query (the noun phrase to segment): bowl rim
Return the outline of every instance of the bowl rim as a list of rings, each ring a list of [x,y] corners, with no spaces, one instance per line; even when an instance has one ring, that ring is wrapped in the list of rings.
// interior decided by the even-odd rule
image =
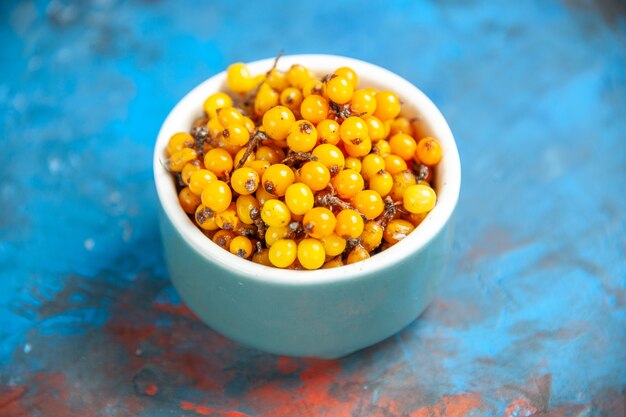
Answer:
[[[407,80],[384,68],[358,59],[326,54],[283,55],[278,62],[278,68],[287,69],[294,64],[302,64],[316,73],[326,73],[342,66],[349,66],[355,70],[361,79],[371,79],[398,94],[404,106],[409,106],[426,119],[432,133],[441,143],[444,155],[437,169],[437,183],[438,193],[437,204],[413,233],[395,245],[367,260],[353,264],[331,269],[308,270],[289,270],[260,265],[232,254],[211,242],[189,218],[179,205],[173,178],[162,164],[163,152],[170,136],[180,130],[188,131],[192,119],[201,114],[202,104],[209,95],[224,88],[226,77],[225,70],[207,79],[188,92],[173,108],[164,121],[158,134],[153,155],[153,172],[157,193],[163,212],[187,244],[209,262],[215,263],[254,280],[284,285],[305,285],[352,280],[385,270],[422,250],[442,231],[454,212],[459,196],[461,180],[460,158],[453,135],[443,115],[430,99],[419,89]],[[265,72],[273,65],[274,57],[246,63],[252,74]]]

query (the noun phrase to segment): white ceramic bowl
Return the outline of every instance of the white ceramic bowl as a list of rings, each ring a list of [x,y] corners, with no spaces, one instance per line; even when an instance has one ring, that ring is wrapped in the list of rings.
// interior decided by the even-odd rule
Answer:
[[[421,116],[429,127],[429,133],[440,141],[444,155],[436,170],[435,185],[438,197],[436,206],[414,232],[401,242],[363,262],[328,270],[298,271],[266,267],[242,259],[223,250],[208,239],[193,223],[179,206],[174,181],[160,163],[170,136],[179,131],[189,131],[192,121],[203,114],[202,105],[205,99],[214,92],[225,90],[225,72],[221,72],[197,86],[174,107],[161,127],[154,151],[154,177],[160,203],[160,221],[165,257],[172,281],[183,299],[194,312],[213,329],[243,344],[274,353],[298,356],[339,357],[382,340],[400,330],[416,318],[431,301],[436,284],[442,277],[452,238],[451,220],[458,198],[461,179],[460,160],[453,136],[443,116],[433,103],[417,88],[406,80],[383,68],[358,60],[333,55],[295,55],[281,57],[277,67],[285,70],[295,63],[304,65],[321,76],[341,66],[350,66],[358,73],[361,87],[370,86],[396,92],[403,103],[402,114],[409,117]],[[272,58],[247,64],[252,74],[264,73],[274,64]]]

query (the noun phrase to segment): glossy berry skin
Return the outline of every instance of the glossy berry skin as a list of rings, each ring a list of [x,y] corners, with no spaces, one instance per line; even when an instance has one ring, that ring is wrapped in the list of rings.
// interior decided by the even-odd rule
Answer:
[[[228,125],[222,132],[222,136],[227,143],[233,146],[243,146],[247,144],[250,138],[250,133],[246,127],[242,123],[236,122]]]
[[[329,107],[328,101],[324,97],[314,94],[312,94],[304,98],[301,104],[300,109],[300,113],[304,119],[308,120],[314,124],[317,124],[328,117]]]
[[[323,245],[319,240],[310,238],[304,238],[298,243],[297,254],[298,262],[306,269],[310,270],[319,269],[324,264],[326,257],[325,251]]]
[[[232,157],[229,152],[224,149],[220,148],[215,148],[206,153],[204,159],[204,164],[207,170],[213,172],[216,176],[220,177],[224,177],[225,174],[231,172],[233,168],[233,161]]]
[[[329,99],[330,100],[338,104],[344,104],[349,102],[352,97],[353,93],[353,86],[351,82],[345,77],[340,75],[336,75],[326,82],[326,94]]]
[[[375,116],[364,116],[363,119],[368,127],[368,134],[371,140],[375,143],[381,140],[385,139],[386,135],[385,134],[385,128],[383,122]]]
[[[218,230],[213,236],[212,241],[225,250],[229,251],[230,246],[232,241],[236,235],[234,232],[225,230]]]
[[[376,104],[376,109],[374,115],[382,121],[393,119],[399,115],[401,108],[400,101],[398,97],[395,93],[388,91],[382,91],[375,94]]]
[[[408,167],[406,161],[398,155],[391,154],[384,157],[385,165],[385,170],[392,175],[402,171],[407,170]]]
[[[285,196],[285,202],[292,213],[299,215],[303,215],[313,208],[314,202],[314,196],[312,190],[305,183],[294,183],[287,188]]]
[[[344,122],[340,125],[340,129],[339,131],[341,140],[348,144],[352,144],[357,145],[369,137],[368,134],[368,129],[367,125],[363,119],[357,116],[352,116],[343,121]]]
[[[417,145],[414,139],[410,136],[404,133],[397,133],[389,139],[390,149],[391,147],[391,153],[399,156],[405,160],[411,160],[413,157],[417,148]]]
[[[269,167],[262,176],[262,180],[261,182],[264,189],[275,196],[284,196],[288,187],[294,182],[295,176],[290,167],[284,164],[274,164]]]
[[[327,187],[331,179],[330,172],[325,165],[318,161],[309,161],[302,166],[299,177],[300,181],[308,186],[312,191],[319,191]]]
[[[250,213],[253,208],[260,209],[260,204],[256,198],[250,195],[242,195],[237,198],[236,203],[236,211],[237,215],[242,222],[249,225],[253,225],[254,221],[251,217]]]
[[[350,209],[343,209],[336,215],[336,222],[335,233],[339,236],[345,239],[355,239],[359,237],[363,231],[364,225],[363,219],[357,211]]]
[[[312,74],[310,73],[308,69],[303,66],[298,64],[293,64],[287,72],[287,79],[291,86],[295,87],[301,90],[304,88],[306,83],[312,78]]]
[[[315,79],[310,79],[305,83],[303,88],[302,89],[302,93],[304,97],[308,97],[308,96],[313,94],[322,95],[324,91],[324,87],[322,83],[319,81]]]
[[[200,165],[200,161],[197,159],[195,159],[191,161],[186,163],[181,171],[181,178],[183,182],[185,185],[189,185],[190,180],[193,173],[201,168]]]
[[[279,104],[280,94],[275,90],[271,88],[268,84],[264,82],[260,87],[257,93],[254,104],[254,110],[257,116],[261,116],[266,113],[270,109]]]
[[[241,224],[236,212],[236,203],[231,203],[227,209],[221,212],[216,214],[216,223],[221,229],[233,231],[237,230]]]
[[[231,189],[228,184],[220,180],[216,180],[207,184],[202,193],[201,198],[203,204],[210,209],[219,214],[227,209],[231,203],[232,199],[232,194]]]
[[[175,153],[185,148],[191,148],[194,144],[195,140],[189,133],[183,132],[178,132],[171,136],[167,146],[167,154],[171,156]]]
[[[285,158],[285,154],[283,150],[278,148],[273,147],[264,145],[265,146],[260,146],[257,150],[255,154],[257,160],[264,160],[269,162],[272,164],[277,164]]]
[[[179,193],[179,202],[181,206],[186,213],[191,214],[195,213],[196,208],[200,205],[201,202],[200,197],[190,191],[189,187],[184,187]]]
[[[212,172],[208,170],[204,169],[198,169],[192,173],[189,182],[189,188],[193,193],[197,195],[201,195],[205,187],[211,182],[217,180],[216,175]]]
[[[401,201],[406,190],[411,186],[416,184],[416,180],[414,174],[409,170],[404,170],[393,175],[394,183],[390,193],[391,198],[395,201]]]
[[[352,86],[355,91],[358,87],[359,83],[359,79],[357,74],[352,68],[345,66],[343,67],[338,68],[334,71],[334,75],[340,76],[344,77],[348,79],[352,85]]]
[[[252,262],[262,265],[267,266],[273,266],[269,258],[269,250],[267,249],[263,249],[260,251],[255,252],[252,256]]]
[[[210,231],[214,231],[220,229],[216,222],[216,213],[206,207],[201,203],[197,208],[195,212],[194,218],[195,222],[198,226],[204,230]]]
[[[391,148],[389,142],[386,140],[382,139],[377,142],[374,145],[375,150],[377,154],[383,157],[383,158],[391,154]]]
[[[387,196],[390,192],[393,186],[393,179],[392,175],[385,170],[380,170],[382,171],[377,172],[374,176],[370,177],[368,186],[371,190],[375,191],[382,197]]]
[[[221,126],[225,127],[229,126],[234,123],[244,124],[243,116],[240,111],[233,107],[229,106],[221,108],[216,111],[217,115],[217,119]]]
[[[346,143],[345,148],[346,152],[349,156],[357,158],[361,158],[369,154],[371,150],[372,146],[371,140],[368,138],[361,140],[359,144]]]
[[[288,108],[284,106],[274,106],[263,115],[263,120],[262,125],[267,135],[271,138],[278,141],[283,140],[286,138],[293,123],[295,123],[295,117],[292,111]]]
[[[295,113],[299,112],[301,104],[304,98],[302,91],[294,87],[289,87],[281,92],[280,97],[280,104],[288,108]]]
[[[345,159],[345,169],[351,169],[359,173],[361,172],[362,168],[362,163],[360,159],[358,158],[352,157],[348,157],[346,158]]]
[[[280,226],[287,226],[291,220],[291,213],[285,203],[279,200],[272,199],[265,202],[261,210],[261,217],[264,222],[269,226],[279,227]]]
[[[385,163],[383,157],[374,153],[366,155],[362,160],[361,174],[365,180],[368,180],[375,175],[380,171],[385,169]]]
[[[404,117],[398,117],[391,122],[390,127],[389,135],[392,136],[399,133],[403,133],[408,135],[412,137],[414,132],[413,133],[413,128],[411,122],[408,118]]]
[[[345,163],[345,158],[343,154],[339,148],[329,143],[324,143],[326,144],[321,144],[315,147],[312,152],[312,155],[316,157],[318,161],[328,168],[331,175],[334,175],[344,169]]]
[[[305,232],[311,237],[319,239],[329,235],[333,233],[336,225],[336,219],[333,213],[328,209],[324,207],[315,207],[305,214],[302,222]]]
[[[167,162],[168,167],[170,171],[175,172],[181,172],[185,165],[190,162],[196,159],[197,155],[196,151],[190,148],[184,148],[170,155],[170,156]]]
[[[387,225],[383,233],[383,239],[388,243],[392,245],[397,243],[407,237],[415,228],[412,223],[406,220],[402,219],[392,219]]]
[[[310,121],[304,120],[299,120],[292,124],[287,137],[287,144],[290,149],[295,152],[310,152],[316,145],[318,136],[316,128]]]
[[[267,246],[269,247],[279,240],[288,238],[289,234],[290,234],[290,230],[288,226],[269,226],[265,233],[265,241]]]
[[[243,167],[234,171],[231,176],[231,186],[233,190],[237,193],[241,195],[248,195],[254,193],[258,188],[260,179],[258,173],[254,169],[247,167]]]
[[[234,63],[228,67],[227,72],[227,87],[233,92],[242,94],[247,92],[252,89],[253,85],[253,79],[246,65],[242,63]]]
[[[368,251],[364,249],[365,248],[361,245],[356,245],[348,255],[346,260],[346,264],[352,264],[358,262],[363,261],[370,258]]]
[[[321,242],[324,247],[325,252],[327,256],[336,256],[341,254],[345,249],[347,243],[345,239],[334,233],[331,234],[320,239]]]
[[[341,256],[338,256],[334,258],[325,263],[322,267],[322,269],[330,269],[342,266],[344,265]]]
[[[376,108],[376,102],[375,95],[369,91],[364,89],[354,91],[350,103],[350,108],[353,113],[358,115],[363,118],[368,116],[372,116]]]
[[[436,201],[436,193],[432,188],[421,184],[415,184],[406,189],[403,195],[403,205],[404,209],[411,213],[417,214],[426,213],[434,208]]]
[[[228,107],[233,105],[233,102],[230,96],[225,93],[219,92],[213,94],[206,99],[203,105],[203,109],[210,119],[215,118],[217,110],[224,107]]]
[[[266,77],[266,82],[270,87],[278,92],[282,92],[283,91],[290,86],[289,82],[287,78],[287,73],[278,69],[274,68],[269,71]]]
[[[344,200],[348,200],[355,196],[360,191],[364,188],[364,181],[361,175],[357,172],[351,169],[345,169],[338,173],[332,180],[332,184],[338,196]]]
[[[380,215],[381,215],[384,209],[384,203],[379,193],[372,190],[361,190],[352,198],[352,203],[355,208],[369,220],[374,219]]]
[[[251,258],[253,249],[252,243],[248,237],[242,236],[237,236],[232,239],[229,249],[231,253],[245,259]]]
[[[340,126],[336,121],[328,119],[324,119],[317,124],[318,138],[318,142],[321,144],[329,144],[336,145],[340,140],[339,130]]]
[[[366,222],[364,228],[363,232],[361,235],[361,244],[363,245],[364,249],[370,252],[377,248],[381,244],[383,237],[384,229],[381,224],[375,221],[369,220],[371,221]]]
[[[416,150],[415,155],[419,161],[428,166],[433,166],[440,162],[442,155],[442,151],[441,144],[435,138],[427,137],[420,140],[417,146]]]
[[[297,254],[297,245],[295,241],[290,239],[280,239],[271,246],[269,250],[269,259],[272,264],[273,265],[280,268],[285,268],[292,264],[296,260]]]

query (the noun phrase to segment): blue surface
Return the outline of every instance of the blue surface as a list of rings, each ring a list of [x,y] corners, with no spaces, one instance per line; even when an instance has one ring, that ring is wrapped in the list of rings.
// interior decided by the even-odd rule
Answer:
[[[0,146],[0,415],[82,415],[359,416],[526,416],[543,411],[549,415],[626,415],[626,145],[626,20],[620,2],[551,1],[496,4],[492,2],[387,2],[376,7],[354,2],[249,5],[178,2],[119,2],[103,0],[91,3],[4,1],[0,6]],[[182,307],[165,273],[159,240],[151,168],[152,146],[162,120],[183,94],[233,61],[249,61],[274,55],[283,48],[288,54],[318,52],[350,56],[382,65],[415,83],[442,109],[457,139],[464,170],[451,275],[424,316],[403,332],[381,344],[339,361],[325,362],[272,357],[237,345],[208,330]]]

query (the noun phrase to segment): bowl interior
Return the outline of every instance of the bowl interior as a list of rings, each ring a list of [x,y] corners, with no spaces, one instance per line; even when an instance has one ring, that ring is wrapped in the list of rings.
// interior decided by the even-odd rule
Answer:
[[[179,131],[189,131],[192,121],[203,115],[202,105],[206,97],[217,91],[225,91],[225,72],[219,73],[199,85],[186,95],[172,110],[161,127],[155,147],[154,158],[154,175],[158,196],[164,211],[188,244],[209,261],[217,263],[252,278],[290,285],[312,284],[327,281],[353,279],[363,274],[377,272],[420,250],[431,241],[445,225],[454,211],[458,198],[461,177],[459,156],[453,136],[444,118],[434,104],[416,87],[404,79],[383,68],[361,61],[344,57],[328,55],[293,55],[280,57],[277,67],[284,70],[297,63],[307,67],[320,76],[329,73],[342,66],[351,66],[359,75],[359,87],[374,87],[381,90],[390,90],[396,92],[402,101],[402,115],[410,118],[419,117],[424,130],[420,134],[435,136],[443,146],[443,157],[436,170],[434,184],[438,197],[436,206],[412,234],[397,244],[365,261],[328,270],[302,271],[286,270],[259,265],[231,254],[210,241],[193,223],[179,205],[173,178],[163,166],[164,150],[170,136]],[[247,64],[252,74],[263,73],[270,69],[275,59],[271,58]]]

